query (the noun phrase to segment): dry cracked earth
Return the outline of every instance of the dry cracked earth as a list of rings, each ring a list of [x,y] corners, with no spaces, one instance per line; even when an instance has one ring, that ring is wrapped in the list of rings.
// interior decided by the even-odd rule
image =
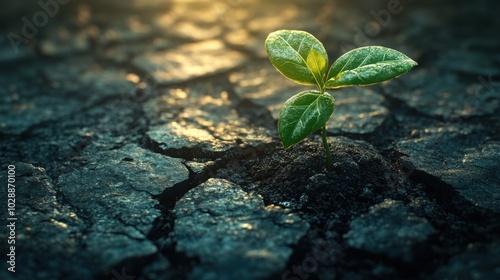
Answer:
[[[241,279],[323,279],[500,279],[500,49],[498,1],[455,1],[452,6],[431,1],[380,1],[376,3],[329,1],[261,1],[239,0],[213,1],[53,1],[52,16],[41,17],[42,5],[11,2],[1,12],[0,33],[0,142],[2,221],[7,225],[7,166],[15,165],[15,274],[8,270],[9,232],[5,225],[0,232],[2,262],[1,279]],[[318,133],[285,152],[281,147],[275,124],[281,104],[294,94],[308,88],[284,79],[269,63],[262,43],[270,32],[280,29],[304,29],[323,41],[332,60],[351,48],[367,45],[382,45],[403,51],[420,65],[398,79],[377,86],[348,88],[330,92],[336,98],[336,110],[327,127],[334,160],[334,170],[327,171]],[[12,42],[13,34],[32,37]],[[25,28],[26,20],[38,26]]]

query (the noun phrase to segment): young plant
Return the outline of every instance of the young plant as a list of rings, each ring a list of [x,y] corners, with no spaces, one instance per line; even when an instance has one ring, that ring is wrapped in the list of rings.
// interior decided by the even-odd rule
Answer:
[[[322,139],[327,159],[327,169],[331,170],[333,166],[331,153],[326,138],[326,124],[334,110],[334,98],[325,90],[351,86],[365,86],[375,84],[395,78],[405,73],[418,64],[405,55],[393,49],[377,46],[362,47],[350,51],[339,57],[327,71],[328,57],[323,44],[312,35],[304,31],[290,30],[279,30],[269,34],[265,42],[266,51],[273,66],[286,77],[300,84],[309,85],[315,85],[319,91],[311,90],[300,92],[286,101],[279,114],[278,129],[284,150],[299,142],[318,129],[322,128]]]

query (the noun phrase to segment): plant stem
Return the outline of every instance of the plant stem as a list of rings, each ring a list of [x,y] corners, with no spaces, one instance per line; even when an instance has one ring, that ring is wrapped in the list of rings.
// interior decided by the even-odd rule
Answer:
[[[328,171],[332,170],[333,169],[333,165],[331,152],[327,141],[326,134],[326,125],[323,125],[322,128],[322,140],[326,155],[326,166]]]

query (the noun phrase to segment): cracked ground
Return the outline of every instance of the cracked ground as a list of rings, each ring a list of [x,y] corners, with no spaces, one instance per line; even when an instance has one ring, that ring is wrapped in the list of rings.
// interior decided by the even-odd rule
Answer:
[[[7,224],[8,168],[15,165],[15,273],[7,270],[10,248],[6,226],[0,231],[1,279],[241,279],[322,279],[500,279],[500,70],[499,3],[492,1],[455,1],[453,6],[428,1],[381,1],[377,2],[220,0],[216,1],[52,1],[37,3],[8,3],[0,13],[0,145],[2,220]],[[320,135],[316,133],[292,148],[283,151],[277,131],[277,117],[282,104],[293,95],[308,88],[289,81],[273,68],[263,47],[267,34],[278,29],[298,29],[310,32],[323,42],[331,59],[357,46],[380,45],[400,50],[420,65],[396,80],[370,87],[355,87],[329,91],[336,99],[336,109],[327,127],[335,168],[327,172]]]

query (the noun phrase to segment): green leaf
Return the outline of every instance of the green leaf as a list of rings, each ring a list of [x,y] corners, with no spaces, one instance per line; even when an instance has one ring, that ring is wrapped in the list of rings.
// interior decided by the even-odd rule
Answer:
[[[318,76],[324,77],[324,69],[322,75],[316,75],[322,73],[316,71],[321,69],[322,64],[328,65],[328,57],[325,49],[321,42],[312,35],[304,31],[288,30],[281,30],[270,33],[265,42],[265,46],[270,60],[274,67],[286,77],[300,84],[313,85],[321,86],[323,82]],[[307,63],[309,58],[311,63]],[[318,58],[318,55],[323,58]]]
[[[324,82],[324,77],[326,73],[327,62],[324,56],[319,52],[312,48],[307,57],[307,65],[310,70],[314,76],[315,80],[319,82],[319,88],[323,88]]]
[[[405,73],[418,64],[402,53],[392,49],[378,46],[370,46],[355,49],[339,57],[333,64],[329,72],[326,84],[326,88],[336,88],[357,85],[364,86],[381,82],[395,78]]]
[[[334,99],[329,93],[321,93],[317,91],[304,91],[294,96],[285,102],[284,106],[280,111],[278,125],[279,132],[284,148],[286,149],[302,140],[325,124],[329,119],[334,110]]]

